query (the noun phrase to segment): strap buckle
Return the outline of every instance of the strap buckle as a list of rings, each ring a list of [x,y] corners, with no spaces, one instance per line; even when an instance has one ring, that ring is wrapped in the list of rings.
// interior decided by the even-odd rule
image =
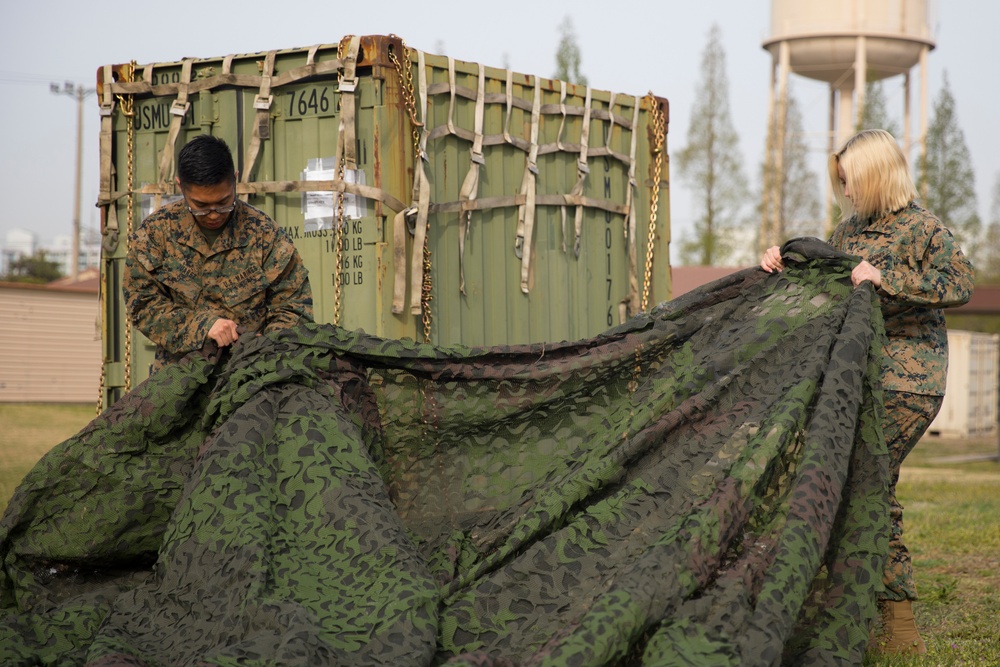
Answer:
[[[265,97],[261,95],[256,95],[253,105],[255,109],[264,111],[269,110],[271,105],[273,101],[273,95],[269,95]]]

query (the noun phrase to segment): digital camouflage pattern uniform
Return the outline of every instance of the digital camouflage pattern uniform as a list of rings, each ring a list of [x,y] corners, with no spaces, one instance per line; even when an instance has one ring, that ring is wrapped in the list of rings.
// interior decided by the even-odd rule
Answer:
[[[154,371],[192,351],[201,349],[214,322],[221,317],[233,320],[248,331],[263,332],[295,326],[302,321],[313,321],[312,296],[307,271],[289,237],[265,213],[238,199],[229,221],[211,246],[194,221],[183,200],[165,206],[147,218],[129,240],[126,275],[123,289],[130,316],[136,327],[157,345]]]
[[[894,496],[901,463],[923,435],[940,409],[947,379],[948,351],[947,331],[942,308],[967,303],[973,291],[974,270],[950,232],[933,214],[912,202],[901,210],[878,218],[859,220],[855,217],[840,224],[833,232],[830,243],[841,250],[865,260],[881,271],[880,297],[887,341],[883,353],[886,420],[882,427],[892,463],[890,492],[891,520],[890,551],[884,574],[885,600],[917,599],[910,556],[902,540],[902,508]]]

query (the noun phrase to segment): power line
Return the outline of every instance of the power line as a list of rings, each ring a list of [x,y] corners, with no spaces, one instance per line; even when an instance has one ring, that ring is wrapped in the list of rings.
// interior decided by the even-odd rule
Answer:
[[[0,82],[30,85],[35,84],[48,86],[53,81],[70,81],[79,77],[61,76],[54,76],[32,73],[14,72],[10,71],[0,70]]]

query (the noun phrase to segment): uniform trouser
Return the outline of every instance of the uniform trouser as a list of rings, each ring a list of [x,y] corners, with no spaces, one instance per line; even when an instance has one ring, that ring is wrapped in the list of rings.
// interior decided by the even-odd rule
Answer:
[[[904,600],[915,600],[917,596],[910,555],[902,539],[903,528],[902,509],[896,498],[896,490],[901,464],[923,435],[940,409],[943,397],[892,391],[885,391],[886,420],[883,429],[891,463],[891,482],[889,490],[890,514],[890,534],[889,551],[883,575],[885,590],[881,595],[882,599],[899,601]]]

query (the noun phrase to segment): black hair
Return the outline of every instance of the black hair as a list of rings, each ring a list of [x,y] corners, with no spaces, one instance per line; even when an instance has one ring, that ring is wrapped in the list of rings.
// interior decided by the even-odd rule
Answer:
[[[203,134],[193,138],[180,150],[177,166],[177,174],[181,185],[212,186],[222,182],[235,182],[235,167],[231,152],[227,144],[220,138]]]

